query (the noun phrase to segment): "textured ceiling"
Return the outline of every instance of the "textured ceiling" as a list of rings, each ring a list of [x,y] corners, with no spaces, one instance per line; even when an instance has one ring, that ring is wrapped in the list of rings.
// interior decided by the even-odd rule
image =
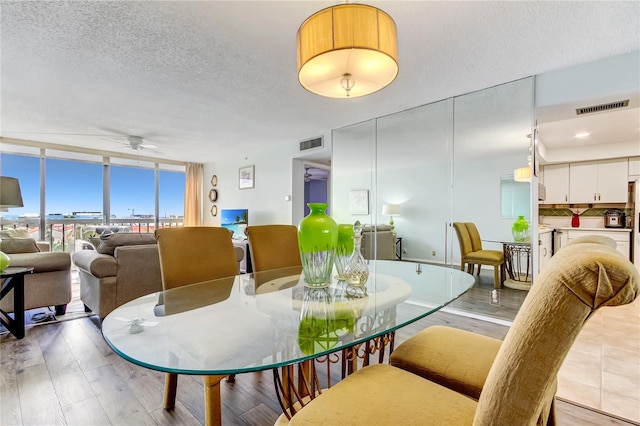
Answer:
[[[162,158],[185,161],[209,162],[230,156],[243,157],[256,149],[313,138],[339,127],[520,78],[634,50],[640,49],[640,2],[452,2],[406,1],[366,2],[390,13],[398,27],[400,73],[393,85],[375,94],[351,100],[326,99],[306,92],[297,82],[295,36],[299,25],[312,13],[337,2],[314,1],[86,2],[1,2],[1,57],[0,132],[1,136],[119,151],[122,145],[96,136],[70,136],[65,134],[140,136],[163,152]],[[154,151],[142,151],[144,155],[155,156]]]

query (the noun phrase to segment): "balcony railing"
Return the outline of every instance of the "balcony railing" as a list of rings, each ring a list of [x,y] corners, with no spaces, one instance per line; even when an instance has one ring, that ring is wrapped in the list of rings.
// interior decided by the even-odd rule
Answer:
[[[31,238],[41,241],[49,241],[52,251],[64,251],[73,253],[78,246],[77,242],[83,240],[83,231],[87,226],[122,227],[128,227],[128,232],[143,233],[153,233],[156,228],[173,227],[183,227],[183,218],[119,218],[111,219],[108,225],[99,219],[62,218],[46,219],[44,230],[40,230],[40,218],[36,217],[9,219],[0,217],[0,230],[12,229],[26,229]]]

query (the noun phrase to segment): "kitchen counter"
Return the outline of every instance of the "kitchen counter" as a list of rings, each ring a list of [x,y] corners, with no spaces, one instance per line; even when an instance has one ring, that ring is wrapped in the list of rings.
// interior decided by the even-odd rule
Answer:
[[[540,235],[545,233],[549,233],[553,231],[554,231],[554,229],[553,227],[543,226],[539,226],[538,229],[538,234]]]
[[[549,229],[562,230],[568,230],[585,231],[608,232],[630,232],[633,230],[630,228],[604,228],[584,227],[557,227]],[[540,233],[544,232],[541,229],[539,232]]]

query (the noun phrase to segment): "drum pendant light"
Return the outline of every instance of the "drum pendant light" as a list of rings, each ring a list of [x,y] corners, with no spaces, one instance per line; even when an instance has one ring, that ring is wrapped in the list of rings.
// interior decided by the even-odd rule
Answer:
[[[395,22],[387,13],[374,7],[360,4],[345,4],[327,8],[319,11],[302,23],[297,34],[297,61],[299,82],[306,90],[322,96],[334,98],[352,98],[367,95],[382,89],[394,81],[398,73],[397,35]]]

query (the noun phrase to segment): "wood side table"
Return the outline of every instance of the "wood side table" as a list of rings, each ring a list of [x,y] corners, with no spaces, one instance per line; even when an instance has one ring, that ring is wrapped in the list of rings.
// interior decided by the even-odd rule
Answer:
[[[24,307],[24,275],[33,273],[34,267],[8,267],[0,272],[0,278],[4,279],[0,292],[0,301],[13,289],[14,318],[12,319],[7,312],[0,310],[0,322],[18,339],[24,338],[25,334]]]

